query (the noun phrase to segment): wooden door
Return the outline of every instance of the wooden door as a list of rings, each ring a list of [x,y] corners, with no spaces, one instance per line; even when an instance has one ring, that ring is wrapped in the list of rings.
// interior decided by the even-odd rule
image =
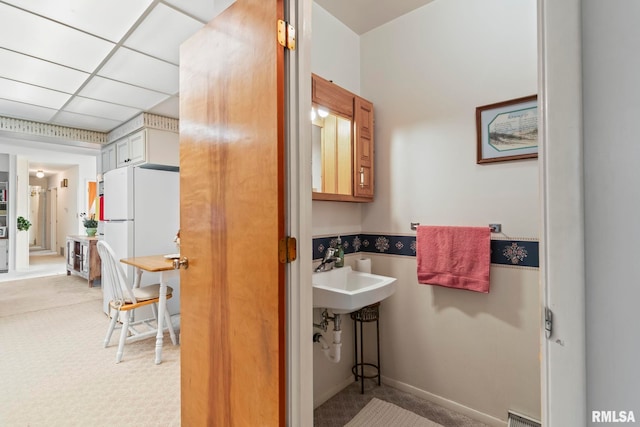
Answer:
[[[354,100],[355,107],[354,112],[354,176],[353,194],[357,197],[373,198],[374,192],[374,164],[373,160],[374,152],[374,120],[373,103],[356,96]]]
[[[181,398],[183,426],[276,426],[285,424],[285,373],[284,268],[278,257],[278,241],[284,234],[284,51],[277,41],[277,20],[283,18],[283,0],[238,0],[181,46],[180,93],[181,254],[189,259],[188,269],[181,271]]]

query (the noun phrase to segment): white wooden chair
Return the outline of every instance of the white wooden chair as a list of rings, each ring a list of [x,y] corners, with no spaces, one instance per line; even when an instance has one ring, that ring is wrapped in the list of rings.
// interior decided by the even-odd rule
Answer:
[[[116,363],[119,363],[122,359],[125,342],[130,342],[157,336],[157,304],[159,300],[159,292],[160,284],[156,284],[132,288],[128,283],[121,263],[117,261],[111,247],[105,241],[99,241],[96,246],[102,262],[102,286],[109,287],[113,298],[110,302],[110,311],[111,321],[104,342],[104,348],[108,347],[112,334],[118,323],[118,318],[122,324],[118,349],[116,355]],[[140,320],[132,321],[133,314],[135,309],[147,305],[152,305],[154,317]],[[168,310],[165,308],[165,324],[170,333],[172,342],[175,346],[177,341]],[[167,300],[172,297],[172,287],[167,287]],[[146,329],[141,332],[140,327]]]

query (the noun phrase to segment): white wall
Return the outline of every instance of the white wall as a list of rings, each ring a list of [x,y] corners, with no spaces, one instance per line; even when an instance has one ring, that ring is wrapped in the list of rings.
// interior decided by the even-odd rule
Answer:
[[[312,37],[311,60],[312,72],[356,94],[360,94],[360,37],[314,2],[312,10]],[[356,233],[361,231],[361,204],[355,203],[343,203],[320,201],[314,201],[312,207],[313,213],[312,234],[316,236],[336,233],[341,234]]]
[[[628,0],[610,2],[587,0],[582,2],[584,163],[585,207],[587,375],[587,417],[591,422],[591,410],[634,411],[636,420],[640,420],[640,371],[637,364],[640,359],[640,341],[638,337],[640,290],[636,268],[637,243],[640,236],[640,226],[637,220],[640,215],[640,169],[637,161],[640,157],[636,126],[640,115],[640,87],[637,80],[640,73],[640,57],[638,53],[640,2]]]
[[[359,36],[320,6],[314,3],[312,10],[312,41],[311,64],[312,72],[356,94],[360,94],[360,40]]]
[[[373,233],[411,234],[410,222],[437,225],[487,225],[498,221],[509,238],[537,238],[539,222],[537,160],[529,160],[482,165],[476,165],[475,107],[537,93],[536,1],[484,0],[438,0],[361,36],[360,94],[375,104],[376,193],[374,203],[361,205],[361,231]],[[381,255],[373,255],[373,272],[399,278],[399,290],[381,306],[382,365],[386,382],[457,409],[490,424],[501,425],[510,409],[540,419],[539,314],[538,270],[491,266],[491,293],[487,295],[416,284],[416,258]],[[314,203],[314,234],[342,233],[346,221],[329,208],[320,212]],[[338,232],[330,229],[333,220]]]
[[[539,223],[537,160],[528,160],[481,165],[476,164],[475,107],[537,93],[537,54],[536,1],[484,0],[438,0],[366,34],[361,37],[361,94],[374,102],[376,118],[376,201],[363,207],[363,231],[368,232],[410,233],[410,222],[435,225],[462,225],[481,226],[500,222],[506,236],[537,239]],[[384,327],[382,334],[384,373],[399,386],[414,390],[436,400],[466,407],[475,417],[487,415],[486,423],[506,419],[509,408],[540,419],[538,271],[491,266],[491,292],[487,295],[416,284],[416,260],[402,257],[376,256],[374,272],[399,277],[399,291],[383,303]]]
[[[60,253],[60,248],[65,246],[65,236],[70,235],[82,235],[86,234],[79,214],[87,211],[87,206],[86,202],[87,196],[86,178],[80,178],[78,166],[73,166],[68,169],[55,175],[51,180],[57,188],[57,211],[56,215],[57,223],[57,231],[56,229],[57,242],[55,245],[55,251]],[[68,179],[68,187],[62,187],[58,184],[64,179]]]

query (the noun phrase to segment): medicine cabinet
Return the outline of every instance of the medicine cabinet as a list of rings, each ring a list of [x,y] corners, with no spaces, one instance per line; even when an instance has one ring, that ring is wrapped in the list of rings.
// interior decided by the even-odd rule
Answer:
[[[372,103],[323,78],[312,74],[312,174],[313,200],[323,200],[353,202],[372,202],[374,194],[374,112]]]

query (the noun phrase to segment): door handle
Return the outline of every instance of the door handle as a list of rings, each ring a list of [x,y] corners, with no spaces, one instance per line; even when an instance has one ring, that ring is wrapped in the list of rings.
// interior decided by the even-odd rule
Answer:
[[[176,269],[180,269],[181,267],[185,269],[189,268],[188,267],[188,259],[187,257],[183,257],[180,259],[173,259],[173,268]]]

